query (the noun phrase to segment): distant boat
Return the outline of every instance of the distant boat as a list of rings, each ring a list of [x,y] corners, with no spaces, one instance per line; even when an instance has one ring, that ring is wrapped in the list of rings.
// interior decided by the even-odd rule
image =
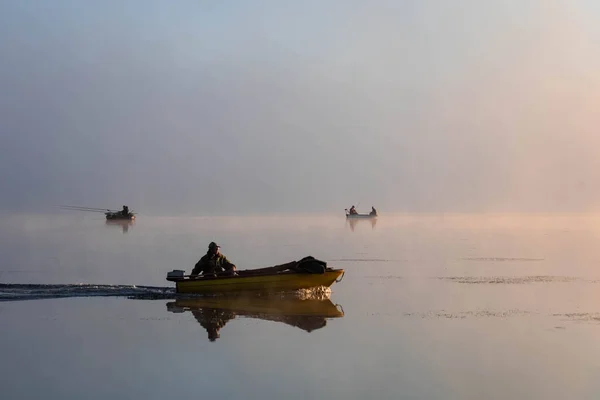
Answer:
[[[61,208],[67,210],[81,211],[92,212],[101,212],[105,214],[107,220],[127,220],[131,221],[135,219],[135,214],[137,213],[129,212],[128,206],[123,206],[123,210],[114,210],[98,208],[87,207],[77,206],[58,206]]]

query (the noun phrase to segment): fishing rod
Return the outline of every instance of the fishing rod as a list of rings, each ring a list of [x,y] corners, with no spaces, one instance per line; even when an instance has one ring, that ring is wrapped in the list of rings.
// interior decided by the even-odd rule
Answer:
[[[106,210],[106,208],[91,207],[83,206],[64,205],[58,205],[58,207],[69,208],[87,209],[104,210]]]
[[[76,211],[91,212],[104,213],[108,213],[113,211],[103,210],[95,210],[77,209],[72,209],[66,208],[63,210]]]
[[[109,212],[116,212],[118,211],[114,210],[99,208],[86,207],[78,206],[65,206],[61,205],[59,206],[61,209],[74,210],[80,211],[99,212],[104,212],[102,213]]]

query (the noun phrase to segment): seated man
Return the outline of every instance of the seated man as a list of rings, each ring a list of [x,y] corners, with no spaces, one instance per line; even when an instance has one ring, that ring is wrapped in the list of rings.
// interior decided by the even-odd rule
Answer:
[[[123,216],[127,216],[129,215],[129,211],[128,206],[124,205],[123,206],[122,214]]]
[[[377,212],[375,208],[373,206],[372,209],[370,213],[371,216],[376,216],[377,214]]]
[[[354,215],[358,214],[354,205],[353,204],[349,211],[349,214]]]
[[[236,266],[229,261],[224,255],[220,253],[220,247],[215,242],[211,242],[208,247],[208,251],[196,264],[191,273],[191,276],[196,276],[202,273],[205,276],[215,276],[218,274],[226,271],[233,275],[235,274]]]

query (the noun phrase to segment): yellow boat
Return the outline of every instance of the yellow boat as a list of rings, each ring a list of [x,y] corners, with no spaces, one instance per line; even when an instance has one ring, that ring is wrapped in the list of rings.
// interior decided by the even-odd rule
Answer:
[[[251,274],[252,271],[238,271],[237,275],[233,276],[205,277],[197,277],[183,276],[178,278],[171,276],[166,279],[176,283],[176,293],[224,293],[231,292],[264,291],[268,292],[277,291],[288,291],[318,287],[329,287],[335,282],[340,280],[344,273],[344,269],[334,269],[328,268],[322,273],[308,273],[291,271],[287,271],[271,273],[261,273]]]
[[[295,298],[285,298],[277,297],[266,298],[254,296],[237,296],[235,297],[221,297],[186,299],[177,299],[176,301],[167,303],[167,310],[174,313],[191,312],[199,324],[207,330],[209,341],[214,341],[220,337],[220,330],[230,321],[236,318],[251,318],[284,323],[299,328],[308,332],[325,327],[327,323],[326,319],[343,317],[344,313],[340,306],[333,304],[329,299],[321,300],[312,299],[306,300]]]
[[[179,270],[170,271],[167,275],[167,280],[176,283],[176,293],[217,293],[263,291],[267,292],[288,291],[318,287],[328,287],[343,277],[344,269],[327,268],[326,263],[310,257],[306,257],[301,260],[276,266],[253,270],[236,271],[234,276],[229,273],[224,273],[217,276],[196,276],[184,275],[185,271]]]

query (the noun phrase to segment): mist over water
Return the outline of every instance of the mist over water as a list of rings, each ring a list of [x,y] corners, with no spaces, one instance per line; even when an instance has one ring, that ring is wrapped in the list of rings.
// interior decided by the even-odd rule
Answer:
[[[307,399],[597,399],[600,389],[597,378],[600,266],[600,145],[598,107],[600,100],[600,6],[593,0],[368,2],[347,1],[167,2],[147,0],[89,2],[58,0],[46,3],[3,0],[0,4],[0,315],[0,399],[206,398]],[[239,269],[261,268],[313,256],[346,272],[330,289],[240,297],[178,295],[164,276],[172,269],[191,270],[212,240]],[[136,214],[136,221],[106,221],[102,213],[61,210],[58,205],[119,209],[124,203]],[[354,204],[362,214],[376,207],[379,219],[347,220],[342,211]]]
[[[596,398],[599,389],[594,380],[580,378],[593,368],[599,355],[596,341],[600,311],[598,305],[600,216],[593,214],[381,214],[376,223],[362,219],[352,225],[343,215],[181,218],[177,217],[140,217],[124,231],[120,225],[106,224],[101,215],[59,214],[5,217],[0,225],[0,248],[4,260],[0,269],[0,312],[4,323],[0,380],[6,398],[32,398],[44,394],[66,398],[144,397],[157,399],[165,395],[192,396],[201,385],[204,394],[214,398],[239,398],[250,393],[258,397],[325,398],[363,398],[376,392],[378,398],[535,398]],[[312,255],[346,271],[343,280],[324,293],[244,297],[177,297],[165,276],[171,269],[190,269],[213,239],[221,245],[223,253],[240,268],[256,268],[278,264]]]

